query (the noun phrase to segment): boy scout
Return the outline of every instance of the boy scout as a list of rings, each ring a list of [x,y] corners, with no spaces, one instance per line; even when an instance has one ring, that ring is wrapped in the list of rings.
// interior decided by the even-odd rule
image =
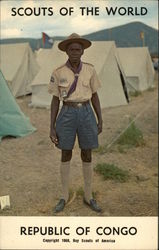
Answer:
[[[67,53],[68,57],[68,61],[53,72],[49,85],[49,93],[53,94],[51,105],[51,116],[50,137],[52,141],[61,151],[61,163],[60,170],[62,186],[62,196],[55,208],[55,212],[59,212],[62,211],[69,198],[69,177],[70,163],[72,156],[72,150],[74,146],[76,136],[77,134],[79,146],[81,150],[81,154],[84,182],[84,202],[92,209],[100,213],[101,209],[93,198],[91,186],[92,182],[92,173],[93,171],[91,162],[92,160],[91,150],[98,147],[98,134],[102,132],[102,118],[100,104],[97,92],[97,90],[100,86],[100,83],[93,65],[80,61],[85,49],[91,46],[91,42],[81,37],[77,34],[74,33],[65,40],[58,44],[59,49]],[[63,106],[58,116],[59,107],[60,101],[63,101]],[[97,117],[98,122],[97,122],[93,111],[90,104],[90,100],[91,102]]]

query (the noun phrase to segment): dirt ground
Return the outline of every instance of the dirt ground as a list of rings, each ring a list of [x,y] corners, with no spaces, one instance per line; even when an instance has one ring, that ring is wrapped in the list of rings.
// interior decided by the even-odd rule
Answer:
[[[111,108],[102,109],[104,123],[103,132],[99,137],[100,145],[110,144],[128,124],[130,119],[137,117],[135,123],[143,132],[145,142],[144,146],[129,149],[124,153],[119,152],[113,145],[110,151],[104,154],[93,153],[93,165],[104,162],[116,164],[120,168],[125,169],[129,171],[130,177],[128,181],[124,183],[111,180],[106,181],[98,174],[94,172],[93,185],[93,190],[96,194],[96,198],[103,210],[99,216],[157,216],[158,175],[158,131],[157,122],[158,118],[157,107],[158,98],[157,75],[156,75],[155,89],[146,91],[137,97],[132,97],[131,102],[127,105]],[[31,96],[16,99],[23,112],[30,118],[31,122],[38,130],[31,135],[21,138],[4,138],[0,144],[0,196],[6,195],[10,195],[11,208],[6,210],[0,210],[0,215],[17,216],[49,216],[53,215],[53,208],[60,197],[61,191],[59,167],[60,163],[60,151],[54,147],[49,138],[50,110],[32,108],[28,107]],[[95,212],[91,210],[83,204],[83,197],[77,195],[83,186],[83,181],[80,154],[77,142],[73,152],[73,158],[71,164],[71,179],[70,188],[73,193],[73,197],[70,203],[66,207],[58,216],[98,216]]]

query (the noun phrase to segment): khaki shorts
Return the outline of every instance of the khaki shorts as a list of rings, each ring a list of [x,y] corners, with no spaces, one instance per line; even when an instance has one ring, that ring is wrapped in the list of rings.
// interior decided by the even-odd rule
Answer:
[[[57,118],[56,123],[56,131],[59,143],[58,143],[57,147],[63,150],[72,150],[74,146],[75,140],[77,134],[80,149],[93,149],[98,147],[98,131],[96,119],[93,111],[90,104],[89,103],[80,107],[63,106]]]

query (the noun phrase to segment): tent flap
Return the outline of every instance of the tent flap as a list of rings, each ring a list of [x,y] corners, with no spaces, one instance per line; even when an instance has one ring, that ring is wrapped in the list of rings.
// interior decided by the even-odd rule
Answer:
[[[7,136],[22,137],[30,134],[37,130],[36,129],[36,128],[32,126],[30,122],[28,117],[25,116],[16,102],[15,99],[10,91],[4,78],[1,71],[0,72],[0,141],[3,137]]]

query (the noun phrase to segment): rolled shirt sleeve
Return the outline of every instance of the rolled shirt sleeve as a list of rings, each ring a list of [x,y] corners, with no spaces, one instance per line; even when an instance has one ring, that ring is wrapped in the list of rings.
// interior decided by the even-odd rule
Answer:
[[[90,85],[92,92],[93,93],[97,92],[98,88],[102,87],[101,86],[101,83],[99,79],[95,69],[93,67],[93,73],[90,81]]]

